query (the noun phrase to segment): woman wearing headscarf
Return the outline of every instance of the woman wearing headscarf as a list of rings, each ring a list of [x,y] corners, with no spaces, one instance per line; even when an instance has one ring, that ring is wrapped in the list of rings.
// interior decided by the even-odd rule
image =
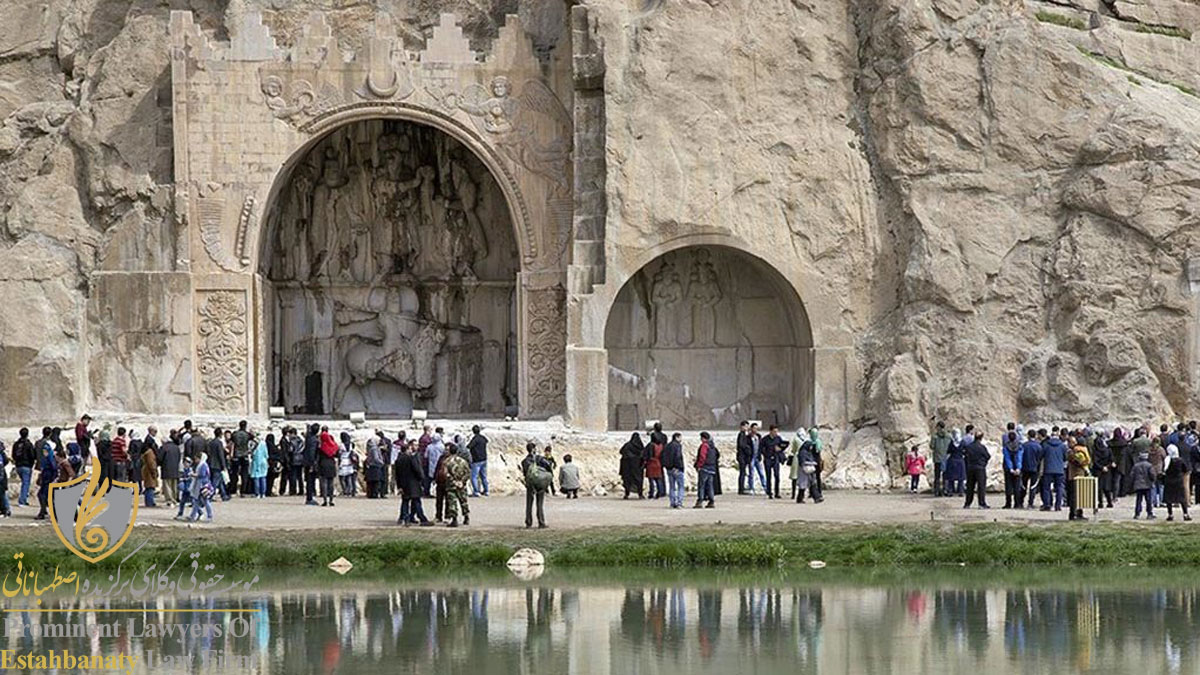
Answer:
[[[383,497],[383,489],[385,460],[380,448],[380,437],[372,437],[366,442],[367,453],[365,465],[366,489],[366,498],[374,499]],[[386,438],[381,441],[387,443]]]
[[[249,442],[251,445],[249,475],[254,489],[253,493],[255,498],[262,499],[266,497],[268,485],[267,476],[269,469],[269,452],[265,443],[259,440],[252,435]]]
[[[266,448],[268,466],[266,478],[266,495],[273,496],[275,480],[282,475],[283,462],[281,444],[277,444],[275,433],[269,430],[264,440]],[[282,494],[282,487],[283,481],[281,478],[280,483],[280,494]]]
[[[955,427],[952,432],[951,442],[947,452],[945,477],[946,487],[944,491],[947,495],[965,496],[966,465],[965,460],[966,446],[961,431]]]
[[[348,432],[343,431],[340,435],[341,445],[339,457],[338,472],[343,496],[356,496],[357,457],[353,451],[352,438]]]
[[[643,499],[643,457],[645,448],[639,433],[634,431],[629,441],[620,448],[620,474],[624,489],[623,499],[628,499],[631,493],[636,493],[639,499]]]
[[[1129,478],[1135,458],[1129,443],[1129,435],[1123,427],[1118,427],[1113,430],[1112,438],[1109,444],[1115,466],[1113,470],[1114,474],[1113,480],[1116,499],[1130,494]]]
[[[212,481],[211,469],[208,464],[206,452],[199,452],[191,486],[192,510],[188,520],[199,521],[202,510],[206,513],[206,522],[211,522],[214,518],[211,504],[215,491]]]
[[[820,436],[818,428],[814,427],[809,430],[809,439],[802,448],[802,456],[806,453],[811,457],[813,468],[808,480],[809,493],[813,503],[820,503],[824,501],[823,494],[823,487],[821,481],[821,475],[824,467],[823,462],[823,442]]]
[[[1101,430],[1096,433],[1091,455],[1092,461],[1092,472],[1098,479],[1098,506],[1102,506],[1101,501],[1107,501],[1107,508],[1113,508],[1116,489],[1116,460],[1111,446],[1107,440],[1105,431]]]
[[[320,479],[321,493],[323,500],[322,506],[334,506],[334,480],[338,472],[337,457],[340,446],[330,433],[327,426],[323,426],[319,435],[318,474]]]
[[[797,503],[805,503],[805,491],[811,491],[818,465],[817,458],[813,450],[814,445],[810,434],[805,429],[798,429],[792,443],[793,456],[791,470],[791,478],[794,484],[794,496]]]
[[[1182,507],[1184,521],[1190,521],[1191,517],[1188,511],[1188,497],[1184,477],[1188,471],[1186,463],[1180,458],[1178,448],[1173,444],[1168,444],[1164,464],[1163,482],[1164,488],[1163,501],[1168,511],[1167,521],[1173,521],[1173,505],[1178,504]]]

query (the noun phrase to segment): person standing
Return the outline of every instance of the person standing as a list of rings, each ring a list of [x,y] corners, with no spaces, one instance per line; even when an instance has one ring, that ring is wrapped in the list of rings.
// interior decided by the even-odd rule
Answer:
[[[748,482],[751,495],[757,494],[754,485],[754,479],[756,474],[760,485],[769,497],[771,493],[767,484],[763,465],[762,446],[762,440],[757,423],[751,423],[749,438],[752,450],[751,454],[750,473]],[[712,445],[710,438],[710,446]]]
[[[905,456],[905,472],[910,480],[910,484],[909,489],[912,494],[917,494],[919,490],[919,480],[925,469],[925,458],[920,455],[918,445],[913,445]]]
[[[4,441],[0,441],[0,518],[11,518],[12,514],[8,494],[8,467],[10,460],[5,451]]]
[[[786,458],[786,448],[789,442],[780,435],[777,425],[771,425],[767,436],[761,440],[760,446],[766,473],[766,479],[765,486],[768,499],[780,499],[780,472]]]
[[[1069,512],[1069,520],[1085,520],[1083,510],[1079,503],[1079,492],[1076,479],[1089,476],[1089,469],[1091,465],[1091,459],[1082,434],[1073,438],[1068,437],[1068,444],[1071,449],[1068,455],[1067,478],[1067,492]]]
[[[979,508],[984,509],[990,508],[986,502],[986,469],[990,458],[990,454],[983,442],[983,434],[982,430],[975,430],[973,441],[966,450],[966,499],[963,509],[969,509],[977,495]]]
[[[129,468],[128,439],[126,435],[127,431],[124,427],[118,427],[116,431],[116,435],[112,440],[111,446],[112,460],[112,481],[130,481]],[[46,430],[48,440],[49,427]]]
[[[659,499],[666,496],[666,488],[662,458],[666,443],[656,443],[652,433],[651,442],[644,450],[644,469],[649,491],[648,498],[652,500]]]
[[[267,455],[266,496],[275,496],[275,487],[278,479],[279,495],[283,495],[283,488],[285,471],[282,448],[282,435],[277,439],[274,430],[269,429],[264,439]]]
[[[148,443],[143,442],[142,447],[142,454],[140,460],[141,483],[145,501],[145,508],[157,508],[155,497],[159,482],[159,469],[156,450]]]
[[[481,495],[486,497],[489,493],[487,470],[488,456],[487,451],[488,439],[482,434],[480,425],[473,425],[472,430],[472,436],[467,445],[471,458],[471,496],[476,497]]]
[[[1134,462],[1136,458],[1130,445],[1129,433],[1121,427],[1117,427],[1113,432],[1110,444],[1115,465],[1113,480],[1116,498],[1119,499],[1130,494],[1129,477]]]
[[[380,443],[386,443],[390,448],[390,442],[385,438],[381,439],[378,435],[367,440],[367,453],[365,463],[366,487],[366,498],[371,499],[383,498],[385,492],[384,487],[386,471],[386,463],[380,448]]]
[[[334,506],[334,481],[337,475],[338,467],[337,459],[339,451],[339,447],[337,442],[329,431],[328,426],[322,426],[319,435],[318,471],[320,480],[321,494],[323,501],[322,506]]]
[[[177,513],[174,520],[185,520],[184,512],[185,506],[189,506],[194,502],[191,491],[194,478],[194,473],[191,460],[188,456],[182,455],[180,462],[180,476],[178,486],[178,493],[179,497],[177,507]]]
[[[449,453],[445,461],[445,469],[446,479],[445,483],[446,497],[445,511],[449,521],[447,526],[451,528],[459,527],[458,517],[460,509],[463,517],[462,525],[469,525],[469,509],[467,497],[467,487],[470,477],[470,465],[463,455],[456,453]]]
[[[1151,497],[1151,492],[1155,483],[1154,471],[1147,452],[1143,452],[1138,455],[1138,461],[1133,465],[1130,475],[1130,483],[1132,491],[1136,494],[1134,520],[1140,516],[1144,503],[1148,519],[1154,519],[1153,508],[1153,501]]]
[[[577,465],[573,462],[573,458],[571,454],[565,454],[563,458],[563,464],[559,469],[559,486],[564,495],[567,499],[578,499],[578,493],[581,486],[579,470]]]
[[[555,495],[556,491],[553,479],[554,473],[557,467],[557,462],[553,456],[551,446],[547,445],[544,449],[544,457],[548,463],[552,478],[549,484],[549,492],[551,496]]]
[[[319,424],[313,423],[309,427],[305,440],[303,466],[304,465],[306,505],[317,506],[316,496],[319,471],[319,459],[321,455],[321,430]]]
[[[229,463],[225,438],[226,434],[222,428],[216,427],[213,432],[213,438],[208,441],[207,450],[207,462],[210,473],[210,479],[214,492],[213,500],[218,494],[222,501],[229,501],[231,497],[227,486]]]
[[[682,507],[684,495],[684,486],[685,464],[681,440],[682,436],[679,432],[675,432],[663,451],[662,460],[662,467],[667,476],[669,504],[670,508],[678,509]]]
[[[247,428],[247,420],[240,420],[237,430],[232,433],[230,437],[232,448],[230,453],[231,457],[229,468],[229,482],[228,489],[231,494],[236,494],[243,499],[250,491],[251,484],[248,473],[250,450],[249,444],[250,440],[250,434]]]
[[[738,484],[738,495],[748,494],[746,483],[750,476],[750,465],[753,454],[753,450],[750,438],[748,421],[742,420],[739,424],[739,431],[736,443],[736,459],[739,471]]]
[[[429,482],[426,496],[430,496],[437,471],[437,468],[445,451],[445,447],[442,428],[438,426],[425,447],[425,457],[427,473],[427,482]]]
[[[933,481],[934,497],[944,497],[946,493],[943,482],[943,475],[949,447],[951,442],[951,437],[943,421],[937,421],[936,430],[929,442],[934,471]]]
[[[1161,507],[1163,501],[1165,462],[1167,456],[1166,449],[1168,442],[1168,432],[1163,424],[1164,429],[1150,446],[1150,461],[1154,469],[1155,485],[1151,492],[1151,497],[1156,507]]]
[[[53,452],[53,445],[49,440],[50,429],[48,426],[44,433],[44,437],[34,446],[38,456],[38,464],[39,474],[37,482],[38,490],[37,495],[40,507],[39,513],[36,517],[37,520],[44,520],[48,518],[49,495],[49,485],[55,481],[57,476],[57,462]]]
[[[1100,431],[1096,434],[1092,454],[1092,469],[1098,480],[1098,487],[1097,506],[1103,506],[1106,500],[1108,508],[1113,508],[1116,485],[1116,461],[1113,452],[1104,432]]]
[[[715,508],[715,488],[714,483],[716,474],[718,470],[718,454],[711,442],[711,435],[707,432],[701,432],[700,436],[701,440],[697,453],[695,465],[698,475],[698,483],[697,500],[694,508]]]
[[[300,436],[298,430],[293,427],[289,426],[284,428],[284,454],[289,460],[287,468],[288,475],[287,480],[289,496],[296,496],[304,492],[305,450],[305,441]]]
[[[1005,435],[1002,451],[1005,493],[1005,502],[1004,509],[1021,509],[1024,502],[1024,495],[1022,487],[1023,453],[1021,440],[1015,430],[1010,428]],[[1014,426],[1010,422],[1010,427]]]
[[[520,466],[526,489],[525,525],[527,529],[532,527],[533,519],[533,512],[535,504],[539,529],[547,528],[544,511],[544,503],[547,486],[549,482],[550,470],[543,457],[539,457],[536,453],[536,443],[530,442],[526,446],[527,454]]]
[[[951,434],[951,441],[947,451],[946,468],[944,474],[946,494],[954,496],[965,496],[966,465],[965,458],[967,446],[959,430],[955,428]]]
[[[424,514],[421,503],[425,483],[424,466],[417,455],[417,441],[407,441],[400,449],[395,465],[397,487],[401,495],[401,507],[397,523],[408,527],[417,522],[422,526],[434,526]]]
[[[1053,511],[1061,510],[1064,490],[1067,448],[1064,442],[1057,436],[1049,436],[1044,429],[1038,434],[1044,438],[1042,445],[1043,466],[1042,489],[1042,504],[1041,511],[1051,511],[1051,491],[1054,491]]]
[[[1178,448],[1174,445],[1167,445],[1167,456],[1164,463],[1164,491],[1163,502],[1166,506],[1168,513],[1167,521],[1174,521],[1173,510],[1174,505],[1179,505],[1182,509],[1184,521],[1192,521],[1188,508],[1189,497],[1185,483],[1185,478],[1189,472],[1186,464],[1182,461]]]
[[[33,443],[29,437],[30,432],[28,428],[23,427],[18,431],[19,436],[12,446],[12,460],[20,480],[20,488],[17,505],[21,507],[27,506],[34,467],[37,465],[37,455]]]
[[[252,434],[251,434],[247,444],[249,449],[249,461],[247,469],[247,474],[253,488],[253,497],[259,499],[264,499],[267,494],[267,478],[269,467],[268,451],[265,443]]]
[[[164,503],[169,506],[175,505],[179,501],[178,486],[182,453],[179,444],[179,439],[177,431],[173,429],[169,431],[168,437],[161,447],[161,455],[160,466],[162,489],[164,497]]]
[[[189,518],[190,522],[198,522],[203,511],[206,522],[212,522],[214,518],[212,507],[212,501],[217,493],[216,487],[213,481],[213,473],[208,458],[207,453],[201,452],[195,467],[192,482],[191,494],[192,508]]]
[[[643,498],[642,484],[643,480],[643,458],[645,449],[639,432],[633,432],[630,439],[620,448],[620,474],[624,490],[623,499],[628,499],[631,493],[636,493],[639,499]]]
[[[813,498],[814,503],[819,502],[820,493],[815,484],[815,477],[818,470],[818,455],[816,449],[819,438],[816,434],[815,428],[808,432],[801,427],[796,433],[793,443],[797,447],[793,461],[793,473],[796,478],[796,503],[805,503],[806,490]]]
[[[86,465],[91,452],[91,436],[88,428],[92,420],[89,415],[83,414],[75,427],[75,433],[76,441],[79,447],[83,465]]]
[[[1032,509],[1035,504],[1035,494],[1040,491],[1039,480],[1042,461],[1042,445],[1037,439],[1037,431],[1030,429],[1027,434],[1027,438],[1021,447],[1021,466],[1022,494],[1027,495],[1028,499],[1027,508]]]

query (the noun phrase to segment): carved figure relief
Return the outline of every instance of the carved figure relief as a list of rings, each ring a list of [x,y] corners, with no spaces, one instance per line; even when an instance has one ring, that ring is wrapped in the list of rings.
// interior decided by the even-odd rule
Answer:
[[[285,97],[285,89],[283,81],[279,76],[269,75],[262,79],[261,88],[266,104],[277,118],[287,120],[299,114],[309,114],[316,100],[311,84],[303,80],[299,80],[295,82]]]
[[[248,349],[246,333],[247,329],[245,318],[247,309],[245,293],[241,291],[222,291],[197,292],[197,334],[196,359],[199,375],[200,403],[203,410],[230,413],[244,412],[246,407]]]
[[[677,306],[683,298],[683,288],[677,271],[671,261],[666,261],[654,275],[652,289],[653,312],[655,329],[653,344],[657,346],[674,346],[677,342]]]
[[[806,317],[794,295],[785,292],[785,283],[761,261],[731,249],[716,247],[690,247],[663,255],[634,275],[618,294],[606,325],[605,342],[610,364],[609,393],[610,414],[619,406],[636,406],[644,418],[662,419],[665,424],[687,428],[734,426],[740,419],[751,418],[760,410],[777,410],[780,423],[789,424],[799,412],[797,374],[805,372],[804,350],[808,344]]]
[[[570,187],[568,183],[572,124],[571,116],[554,93],[541,80],[529,79],[524,81],[518,94],[514,97],[508,77],[496,76],[486,87],[478,84],[469,85],[459,94],[450,94],[446,100],[449,107],[456,107],[471,115],[479,128],[496,139],[497,144],[509,157],[529,170],[550,179],[560,195],[569,193]]]
[[[280,369],[274,403],[296,411],[305,406],[304,382],[314,371],[323,371],[324,411],[365,410],[369,412],[402,414],[416,406],[439,412],[502,412],[504,406],[516,402],[515,321],[515,286],[518,261],[509,209],[498,184],[481,162],[459,142],[432,128],[402,121],[372,120],[342,127],[322,140],[296,166],[271,218],[274,246],[269,256],[269,272],[278,300],[282,327],[273,346]]]

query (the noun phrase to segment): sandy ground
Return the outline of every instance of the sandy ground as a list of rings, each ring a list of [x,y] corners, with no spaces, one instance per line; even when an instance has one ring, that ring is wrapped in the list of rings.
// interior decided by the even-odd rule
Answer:
[[[685,499],[685,509],[671,510],[665,500],[624,500],[617,496],[597,497],[581,496],[577,501],[547,495],[546,514],[550,528],[576,529],[597,526],[685,526],[691,524],[756,524],[800,521],[825,523],[988,522],[1031,522],[1066,521],[1066,512],[1046,513],[1035,510],[1003,510],[1003,495],[989,494],[990,509],[963,509],[961,498],[941,498],[897,492],[830,491],[822,504],[768,500],[761,496],[720,496],[714,509],[690,509],[694,498]],[[190,524],[174,521],[176,508],[138,509],[138,529],[146,527],[218,529],[223,527],[252,528],[268,530],[332,530],[348,528],[394,528],[399,506],[398,497],[377,500],[338,497],[333,508],[303,506],[303,498],[277,497],[260,500],[238,497],[214,505],[215,523]],[[471,529],[496,529],[524,527],[524,496],[498,496],[470,500]],[[36,506],[14,508],[14,518],[0,521],[0,528],[49,528],[48,523],[34,521]],[[1125,499],[1113,510],[1100,510],[1098,521],[1130,521],[1132,514],[1133,500]],[[422,503],[429,518],[434,516],[434,500],[426,498]],[[1166,519],[1163,511],[1158,522]]]

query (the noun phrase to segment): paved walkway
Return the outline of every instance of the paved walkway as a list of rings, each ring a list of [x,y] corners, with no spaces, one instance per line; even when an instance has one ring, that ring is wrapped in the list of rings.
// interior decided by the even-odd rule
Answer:
[[[897,492],[881,494],[863,491],[829,491],[823,504],[797,504],[789,500],[772,501],[760,496],[720,496],[715,509],[692,509],[690,499],[682,510],[670,510],[666,500],[623,500],[619,497],[581,497],[577,500],[546,496],[547,519],[552,528],[578,528],[598,526],[779,523],[793,521],[832,523],[981,522],[1035,522],[1066,521],[1066,512],[1045,513],[1034,510],[1002,510],[1003,495],[990,495],[991,510],[963,509],[961,498],[941,498]],[[384,500],[339,497],[334,508],[302,506],[303,498],[277,497],[262,500],[238,498],[214,504],[216,523],[195,526],[206,528],[321,529],[394,527],[400,501],[394,496]],[[524,496],[520,495],[471,499],[472,529],[522,527],[524,519]],[[186,527],[190,525],[174,521],[175,508],[141,509],[137,518],[139,526]],[[1129,498],[1111,510],[1101,510],[1100,521],[1130,521],[1133,503]],[[14,518],[0,521],[0,527],[32,525],[38,508],[14,508]],[[434,500],[422,500],[427,514],[433,518]]]

